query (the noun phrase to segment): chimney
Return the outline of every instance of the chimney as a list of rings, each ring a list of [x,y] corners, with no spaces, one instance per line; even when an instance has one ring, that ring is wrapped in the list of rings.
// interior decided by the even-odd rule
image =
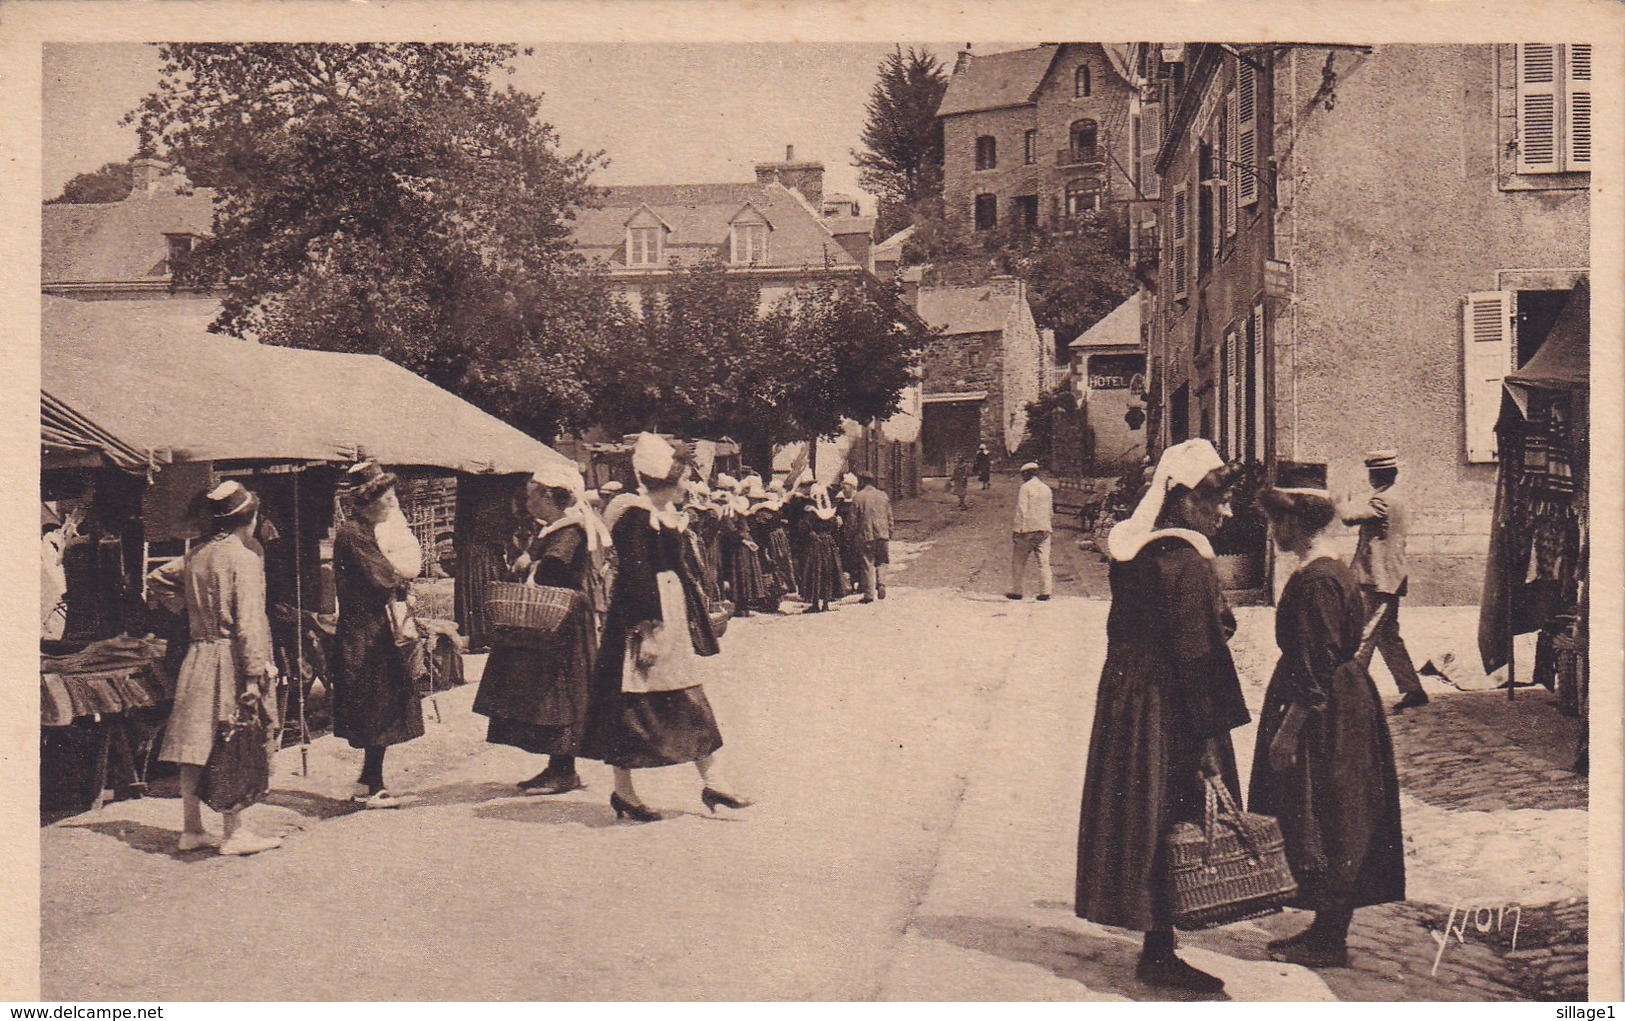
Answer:
[[[988,283],[990,294],[1020,298],[1024,297],[1025,286],[1024,282],[1018,278],[1008,274],[999,274],[989,278]]]
[[[971,50],[971,43],[967,42],[964,49],[957,54],[956,61],[953,72],[956,75],[962,72],[968,65],[972,57]]]
[[[132,196],[149,196],[158,192],[161,180],[168,174],[169,168],[167,163],[149,156],[142,156],[131,161],[132,189]]]
[[[817,161],[795,161],[793,145],[786,145],[786,160],[779,162],[766,162],[756,164],[754,169],[757,182],[763,185],[776,182],[787,188],[798,191],[812,207],[817,215],[822,214],[824,164]]]

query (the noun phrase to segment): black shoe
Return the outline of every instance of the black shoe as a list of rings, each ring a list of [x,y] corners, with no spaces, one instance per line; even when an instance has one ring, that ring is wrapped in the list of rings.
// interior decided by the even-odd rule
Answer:
[[[1427,705],[1431,698],[1423,691],[1413,691],[1407,693],[1393,706],[1392,713],[1397,715],[1408,709]]]
[[[1174,955],[1163,957],[1147,957],[1142,955],[1136,970],[1136,976],[1140,981],[1153,986],[1181,989],[1202,994],[1214,994],[1224,991],[1224,980],[1189,965]]]
[[[886,598],[887,592],[884,585],[879,585],[877,588],[877,595],[879,599],[883,600]]]
[[[871,596],[865,595],[859,601],[860,604],[869,604],[875,602],[875,598]]]
[[[617,819],[628,817],[638,822],[650,822],[663,820],[664,816],[659,812],[651,809],[639,802],[625,800],[617,793],[613,793],[610,800],[610,805],[615,812]]]
[[[1006,598],[1013,601],[1019,601],[1023,598],[1021,594],[1017,593],[1012,593],[1006,592]]]
[[[586,786],[577,773],[544,775],[532,779],[539,782],[526,781],[522,786],[531,795],[556,795],[586,788]]]
[[[702,803],[710,812],[715,813],[717,806],[725,807],[736,810],[752,806],[753,801],[724,793],[711,787],[706,787],[702,790],[701,797]]]
[[[1052,597],[1048,594],[1041,594],[1036,597],[1036,601],[1049,601]]]
[[[1348,953],[1346,943],[1339,941],[1331,941],[1317,935],[1312,937],[1306,933],[1305,938],[1289,941],[1277,949],[1271,951],[1272,959],[1311,968],[1348,967]]]

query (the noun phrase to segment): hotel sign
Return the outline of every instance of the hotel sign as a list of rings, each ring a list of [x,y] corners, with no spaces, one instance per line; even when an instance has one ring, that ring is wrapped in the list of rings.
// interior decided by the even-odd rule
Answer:
[[[1145,356],[1133,354],[1094,355],[1089,359],[1087,377],[1089,390],[1129,390],[1135,377],[1145,373]]]

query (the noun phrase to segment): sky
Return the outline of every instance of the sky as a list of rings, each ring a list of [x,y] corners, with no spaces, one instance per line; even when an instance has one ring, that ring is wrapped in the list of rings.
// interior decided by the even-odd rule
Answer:
[[[786,145],[794,145],[797,160],[819,160],[826,166],[825,192],[860,193],[850,151],[859,148],[866,103],[879,63],[893,43],[718,44],[538,44],[533,56],[517,58],[512,82],[518,88],[543,95],[542,116],[557,128],[565,151],[605,151],[611,163],[593,179],[600,185],[752,181],[754,163],[784,159]],[[55,196],[71,176],[132,155],[136,133],[118,122],[157,82],[159,66],[155,45],[99,44],[48,44],[44,53],[42,198]],[[950,67],[961,43],[902,43],[926,47]],[[973,52],[989,54],[1016,45],[977,43]],[[872,199],[862,195],[864,212],[873,212]]]

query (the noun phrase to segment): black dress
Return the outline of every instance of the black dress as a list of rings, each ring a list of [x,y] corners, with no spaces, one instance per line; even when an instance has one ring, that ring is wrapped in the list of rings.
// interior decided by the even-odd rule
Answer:
[[[807,547],[802,561],[799,581],[800,593],[804,600],[814,604],[840,599],[848,593],[841,569],[837,538],[840,520],[836,517],[823,518],[809,509],[806,513]]]
[[[714,656],[720,651],[698,580],[698,567],[682,532],[662,525],[654,528],[648,509],[636,505],[624,511],[612,529],[613,544],[617,551],[617,570],[594,679],[594,702],[581,755],[623,768],[649,768],[699,760],[722,747],[721,735],[703,688],[697,685],[669,691],[622,692],[628,638],[640,624],[663,621],[657,577],[661,572],[674,571],[681,585],[691,647],[697,656]]]
[[[387,746],[412,740],[425,734],[421,702],[423,693],[408,675],[397,649],[386,609],[391,601],[405,594],[405,584],[381,551],[371,526],[348,520],[337,527],[334,545],[334,569],[339,608],[333,702],[334,734],[358,748]]]
[[[1252,772],[1250,810],[1279,818],[1289,860],[1300,890],[1294,906],[1314,910],[1341,910],[1405,899],[1404,856],[1398,783],[1391,740],[1380,696],[1368,672],[1354,661],[1365,619],[1358,582],[1350,567],[1337,560],[1322,556],[1298,569],[1283,588],[1276,615],[1276,641],[1281,653],[1265,696]],[[1281,774],[1269,768],[1268,750],[1290,706],[1307,709],[1297,764]]]
[[[778,512],[768,505],[751,512],[749,516],[750,533],[757,545],[762,568],[772,595],[777,599],[796,591],[797,587],[788,539]]]
[[[750,515],[736,513],[723,520],[723,528],[727,530],[727,544],[731,551],[733,601],[738,611],[777,612],[779,600],[772,592],[763,569],[760,546],[754,539]]]
[[[583,597],[556,632],[543,638],[528,636],[522,641],[499,630],[493,632],[493,645],[472,710],[490,718],[487,741],[541,754],[575,755],[585,737],[592,696],[592,671],[596,654],[596,636],[589,595],[592,561],[581,525],[570,525],[530,542],[528,554],[536,569],[536,585],[569,589],[583,593]],[[530,576],[530,566],[521,572],[509,572],[509,580],[520,581]]]
[[[1168,927],[1171,919],[1162,892],[1162,839],[1173,822],[1201,819],[1204,802],[1200,766],[1205,739],[1219,738],[1221,775],[1239,804],[1241,794],[1228,732],[1250,721],[1227,642],[1235,626],[1210,562],[1180,537],[1159,537],[1146,544],[1132,561],[1111,564],[1106,660],[1098,688],[1081,809],[1075,907],[1077,917],[1143,932]]]

